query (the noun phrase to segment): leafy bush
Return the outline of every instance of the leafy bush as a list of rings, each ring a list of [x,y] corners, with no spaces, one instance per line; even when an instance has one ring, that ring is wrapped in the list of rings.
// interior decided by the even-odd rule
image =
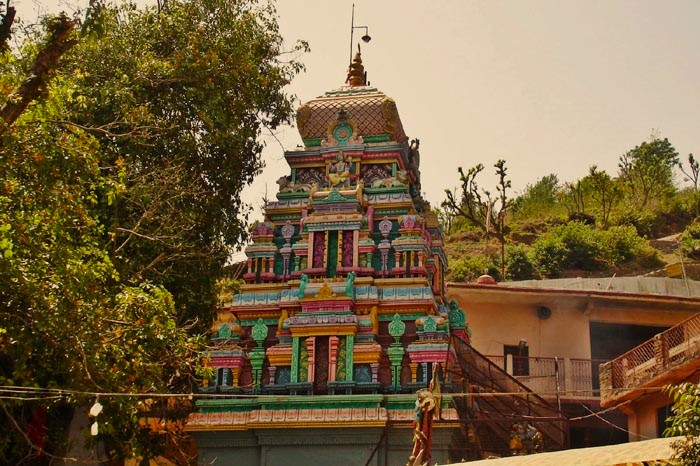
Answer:
[[[595,216],[580,212],[573,212],[569,214],[568,218],[570,222],[578,222],[587,225],[594,226],[596,222]]]
[[[601,258],[611,265],[618,265],[638,257],[648,255],[651,249],[646,239],[640,237],[633,226],[628,225],[626,226],[614,226],[607,230],[598,233],[601,250]]]
[[[649,237],[653,235],[658,223],[658,213],[647,209],[629,209],[618,213],[611,218],[611,224],[617,226],[634,226],[639,236]]]
[[[700,259],[700,221],[695,221],[688,226],[684,231],[682,235],[682,250],[685,255],[694,259]]]
[[[539,178],[535,184],[528,184],[525,189],[524,193],[515,198],[511,209],[515,217],[523,219],[528,218],[541,218],[546,215],[551,215],[552,210],[557,210],[558,204],[557,193],[559,189],[559,181],[557,175],[552,174]]]
[[[491,257],[479,255],[472,255],[467,257],[453,260],[450,264],[447,280],[455,282],[474,282],[480,276],[486,272],[497,280],[499,280],[500,276],[497,265]]]
[[[546,278],[555,278],[561,276],[568,253],[567,249],[559,239],[551,237],[546,237],[535,242],[532,247],[530,254],[531,261],[539,275]]]
[[[597,231],[591,226],[578,222],[570,222],[565,225],[553,229],[545,236],[559,240],[566,250],[565,258],[563,263],[564,267],[568,267],[577,268],[585,270],[592,270],[600,267],[599,258],[601,248],[597,238]]]
[[[700,441],[698,435],[700,435],[700,385],[691,383],[683,383],[676,386],[667,386],[663,389],[673,399],[672,414],[666,421],[668,426],[663,433],[665,437],[678,436],[685,436],[684,439],[674,441],[671,445],[674,451],[672,459],[677,461],[677,464],[682,466],[697,465],[700,457]]]
[[[525,280],[535,278],[535,268],[531,261],[525,248],[521,245],[509,245],[507,249],[506,258],[506,278],[509,280]]]

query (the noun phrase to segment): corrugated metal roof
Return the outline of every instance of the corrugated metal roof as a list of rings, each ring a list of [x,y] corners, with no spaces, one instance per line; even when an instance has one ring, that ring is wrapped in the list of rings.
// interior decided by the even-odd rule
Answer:
[[[657,465],[671,464],[669,460],[673,453],[670,443],[683,438],[681,437],[654,439],[607,446],[573,449],[555,452],[535,454],[523,456],[514,456],[505,458],[481,460],[472,462],[458,463],[452,466],[582,466],[618,466]]]
[[[515,287],[545,289],[590,290],[622,293],[651,294],[684,297],[700,297],[700,281],[688,280],[660,277],[646,277],[639,276],[635,277],[577,278],[552,279],[544,280],[531,280],[508,282],[501,282],[497,285],[504,287]]]

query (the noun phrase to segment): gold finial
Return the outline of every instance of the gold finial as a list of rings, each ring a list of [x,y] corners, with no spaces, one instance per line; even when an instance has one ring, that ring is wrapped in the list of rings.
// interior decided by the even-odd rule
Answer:
[[[352,63],[349,67],[346,82],[351,86],[363,86],[366,84],[365,80],[365,76],[364,67],[362,64],[360,46],[358,43],[358,50],[354,58]]]

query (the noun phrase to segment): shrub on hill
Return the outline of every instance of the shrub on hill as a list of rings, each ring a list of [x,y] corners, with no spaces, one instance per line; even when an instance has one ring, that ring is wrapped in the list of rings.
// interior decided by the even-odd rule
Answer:
[[[684,231],[681,237],[683,254],[694,259],[700,259],[700,221],[697,220],[690,224]]]
[[[506,279],[514,281],[532,279],[536,277],[535,268],[530,258],[526,249],[523,245],[517,245],[511,244],[507,246],[506,263]]]
[[[454,282],[474,282],[480,276],[487,273],[497,280],[500,280],[500,275],[498,271],[499,267],[495,260],[491,256],[477,255],[471,255],[451,260],[447,280]]]
[[[653,266],[658,265],[658,258],[656,252],[650,246],[647,240],[639,236],[636,229],[632,226],[616,226],[606,230],[597,230],[592,226],[577,222],[571,222],[565,225],[554,227],[533,244],[529,254],[529,258],[540,276],[550,278],[558,277],[566,269],[576,269],[590,271],[599,270],[609,266],[617,266],[635,260],[639,261],[640,266]]]

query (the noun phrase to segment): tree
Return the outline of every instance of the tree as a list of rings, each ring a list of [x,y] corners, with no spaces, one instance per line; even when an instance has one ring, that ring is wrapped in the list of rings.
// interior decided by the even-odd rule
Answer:
[[[678,154],[666,137],[662,140],[653,134],[649,142],[645,142],[622,155],[619,160],[619,178],[624,182],[628,192],[628,197],[640,208],[645,208],[652,199],[661,198],[675,191],[673,180],[673,168],[679,164]]]
[[[696,217],[700,215],[700,164],[694,157],[691,152],[688,156],[688,168],[684,167],[682,163],[679,163],[679,167],[682,173],[686,176],[685,180],[691,182],[693,195],[693,213]]]
[[[111,205],[105,197],[99,199],[103,221],[109,232],[116,265],[122,274],[163,283],[174,295],[184,318],[208,313],[215,301],[215,284],[232,250],[246,238],[246,224],[249,207],[241,203],[240,192],[262,169],[260,133],[291,120],[295,103],[283,89],[303,67],[292,55],[285,57],[272,4],[254,1],[167,1],[161,13],[107,10],[100,21],[105,32],[99,41],[85,42],[71,57],[70,70],[75,74],[79,93],[75,98],[71,116],[64,124],[87,129],[104,148],[103,166],[112,179],[124,174],[125,188]],[[303,42],[295,50],[306,50]]]
[[[98,393],[143,394],[139,396],[99,396],[105,411],[99,419],[99,436],[114,459],[136,456],[147,459],[161,452],[167,436],[139,424],[139,414],[147,404],[142,395],[192,391],[198,383],[199,355],[205,340],[198,334],[216,304],[217,281],[222,275],[226,256],[245,236],[245,208],[240,201],[240,190],[261,170],[259,133],[291,119],[293,101],[282,88],[302,67],[294,58],[285,59],[272,5],[264,1],[170,1],[160,10],[107,7],[95,1],[80,31],[70,30],[64,40],[72,45],[53,61],[29,100],[14,117],[5,119],[5,131],[0,136],[0,386],[20,387],[0,402],[0,464],[37,464],[65,454],[64,433],[75,407],[92,405]],[[41,36],[27,38],[21,53],[3,52],[0,61],[0,87],[3,109],[21,100],[27,73],[52,41],[51,19]],[[162,417],[184,416],[186,410],[165,409]],[[48,428],[46,435],[35,435],[36,427]],[[168,407],[187,406],[172,399]]]
[[[559,194],[561,203],[566,207],[570,219],[578,219],[586,217],[586,202],[590,188],[586,179],[578,180],[574,183],[566,182]]]
[[[673,401],[672,414],[667,420],[668,427],[664,431],[664,436],[685,436],[685,439],[673,442],[672,447],[674,451],[673,459],[677,461],[679,465],[688,466],[696,466],[700,454],[700,385],[691,383],[683,383],[675,386],[666,386],[664,390],[668,393]]]
[[[599,171],[596,165],[590,167],[588,176],[586,178],[587,183],[590,188],[590,195],[592,199],[596,201],[600,209],[602,226],[607,229],[609,220],[612,209],[621,199],[622,195],[622,191],[614,179],[604,171]]]
[[[483,231],[487,237],[491,234],[499,241],[501,248],[501,277],[505,276],[505,250],[507,230],[505,223],[506,215],[513,202],[508,197],[506,192],[511,186],[511,181],[507,179],[507,169],[505,160],[498,160],[494,166],[499,179],[497,186],[498,197],[493,198],[488,190],[480,190],[476,181],[477,175],[484,170],[483,164],[478,164],[468,170],[466,175],[461,167],[458,168],[461,184],[459,198],[456,191],[444,190],[448,198],[440,205],[450,214],[454,216],[460,216]]]
[[[516,198],[513,203],[512,209],[515,214],[525,217],[536,217],[544,214],[544,212],[551,212],[552,208],[558,203],[557,194],[559,190],[559,181],[556,174],[550,174],[539,179],[533,184],[528,184],[525,189],[524,193]]]

